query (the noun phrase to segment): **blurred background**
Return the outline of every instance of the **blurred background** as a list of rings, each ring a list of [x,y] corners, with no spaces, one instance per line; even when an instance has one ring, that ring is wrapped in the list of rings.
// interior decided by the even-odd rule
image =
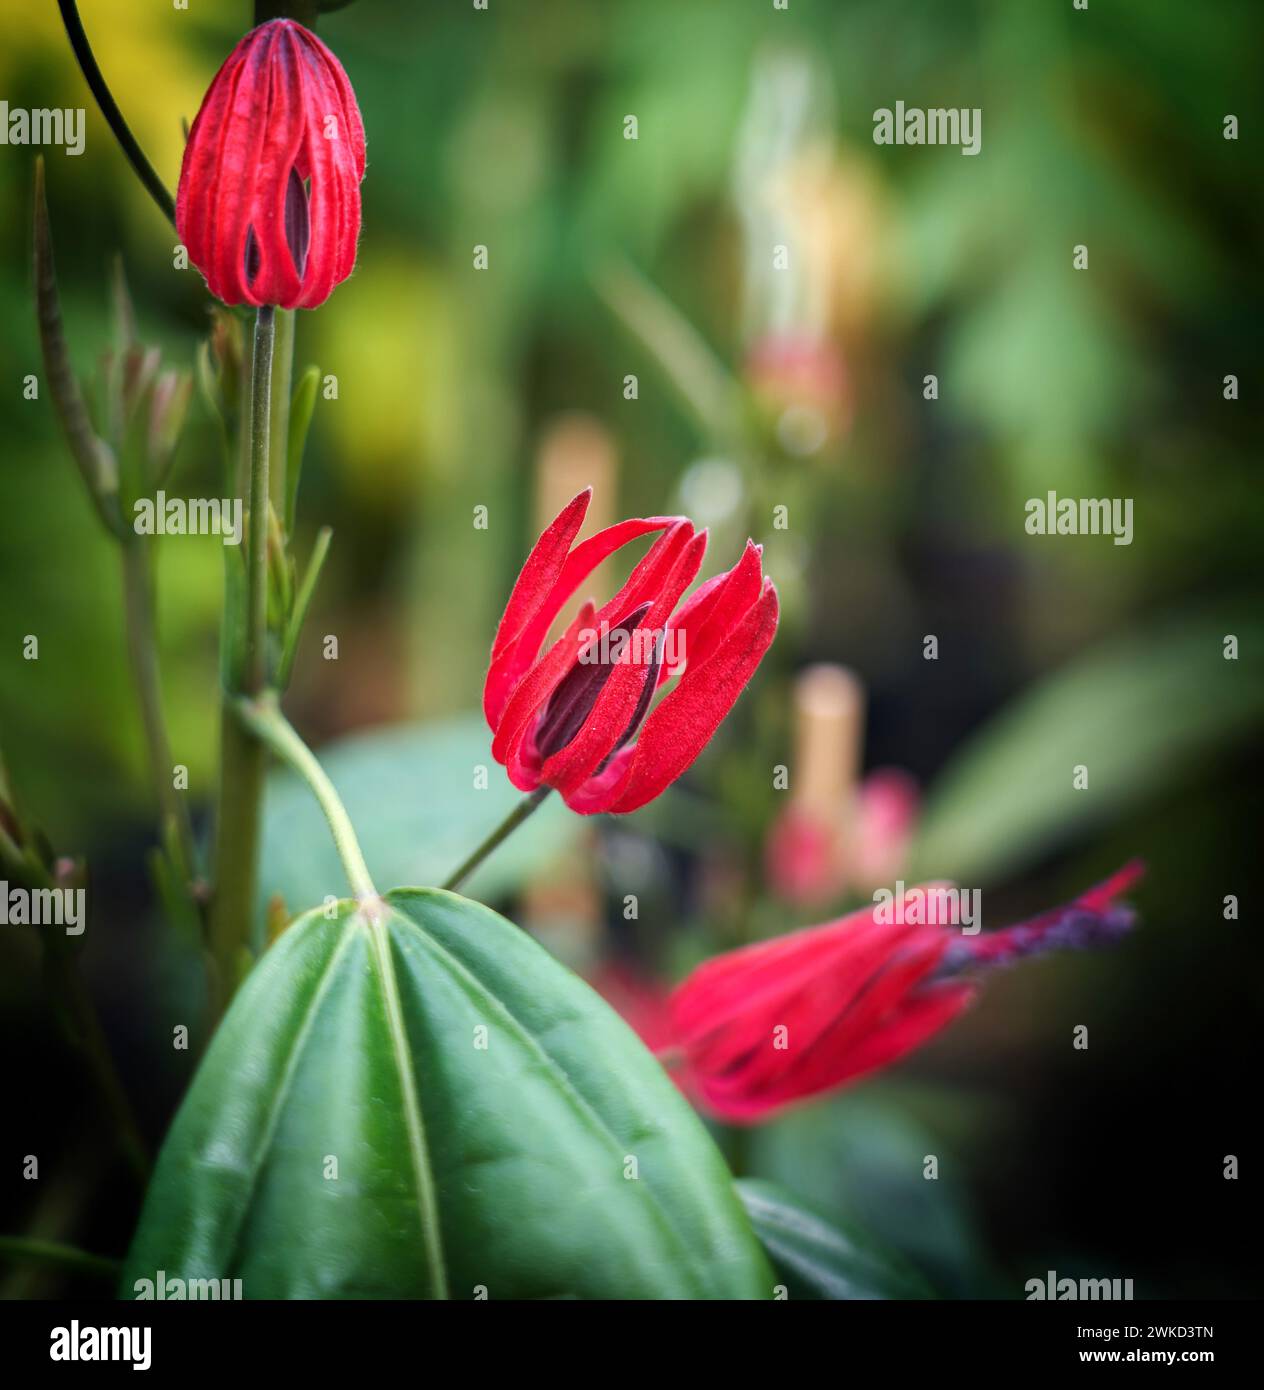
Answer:
[[[737,1169],[780,1182],[908,1256],[944,1295],[1019,1297],[1032,1276],[1129,1277],[1139,1297],[1259,1295],[1258,1263],[1243,1237],[1258,1212],[1254,1163],[1261,955],[1251,879],[1259,849],[1264,633],[1261,629],[1259,53],[1264,13],[1246,0],[1195,13],[1179,0],[1125,0],[1075,13],[1069,3],[771,0],[565,0],[473,7],[359,0],[319,23],[357,88],[370,150],[359,269],[319,314],[299,314],[296,362],[337,378],[337,398],[317,400],[299,506],[303,527],[336,533],[287,706],[342,790],[378,882],[437,882],[515,801],[498,767],[481,793],[472,773],[491,759],[479,704],[489,642],[514,576],[542,523],[583,485],[596,485],[592,522],[681,511],[712,530],[705,575],[730,566],[752,534],[783,597],[783,628],[756,681],[683,783],[632,818],[587,821],[549,805],[470,884],[580,971],[602,981],[671,980],[711,952],[837,914],[897,877],[942,876],[983,891],[984,927],[1001,926],[1071,897],[1136,854],[1148,860],[1137,932],[1112,955],[1048,959],[991,980],[980,1005],[930,1046],[886,1074],[749,1133],[717,1133]],[[0,743],[25,813],[90,868],[85,967],[148,1134],[157,1142],[195,1063],[167,1040],[198,1013],[199,962],[159,921],[144,866],[155,823],[124,652],[118,571],[45,401],[23,400],[22,378],[41,369],[30,274],[33,150],[0,148],[0,518]],[[51,0],[4,17],[0,91],[11,107],[88,106],[86,153],[46,152],[50,212],[71,352],[86,380],[109,339],[107,265],[121,253],[145,340],[188,369],[210,324],[201,277],[173,268],[174,234],[136,182],[85,90]],[[0,941],[9,1172],[0,1188],[0,1227],[121,1253],[138,1210],[136,1194],[43,1000],[30,930],[5,926]],[[204,87],[252,16],[242,0],[172,6],[82,0],[84,27],[131,126],[169,187]],[[187,537],[160,547],[160,612],[167,713],[198,826],[206,828],[215,782],[221,542]],[[278,775],[269,793],[260,912],[275,893],[294,913],[343,888],[336,856],[306,791]],[[906,104],[983,109],[982,151],[873,145],[873,112]],[[1058,495],[1134,499],[1134,542],[1025,533],[1025,501]],[[220,495],[213,419],[197,394],[168,491]],[[0,1292],[17,1297],[68,1288],[62,1274],[0,1268]],[[41,1155],[40,1183],[20,1182],[14,1153]]]

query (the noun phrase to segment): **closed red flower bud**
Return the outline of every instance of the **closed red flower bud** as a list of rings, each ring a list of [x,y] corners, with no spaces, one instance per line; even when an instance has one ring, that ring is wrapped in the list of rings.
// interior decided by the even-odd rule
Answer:
[[[633,811],[653,799],[692,764],[753,674],[773,638],[779,614],[775,586],[762,575],[761,548],[750,542],[735,568],[702,584],[677,613],[676,605],[699,571],[707,539],[684,517],[629,519],[574,545],[592,494],[588,489],[572,500],[540,537],[519,575],[496,634],[484,694],[484,710],[493,735],[492,752],[519,789],[556,788],[571,808],[582,813]],[[587,601],[562,636],[541,654],[543,642],[565,604],[588,575],[618,548],[652,532],[663,532],[617,594],[599,610]],[[656,689],[675,676],[675,685],[649,713]]]
[[[892,1063],[924,1043],[960,1013],[975,998],[977,970],[1054,949],[1093,947],[1114,942],[1133,926],[1133,912],[1115,901],[1140,878],[1144,866],[1135,862],[1067,905],[1001,931],[968,935],[945,923],[942,906],[932,914],[929,904],[945,885],[906,892],[903,912],[871,907],[829,924],[808,928],[714,957],[695,970],[657,1007],[644,987],[631,996],[623,983],[610,997],[617,1008],[632,997],[637,1005],[624,1016],[672,1069],[683,1089],[706,1111],[734,1123],[762,1122],[789,1104],[815,1096]]]
[[[286,309],[318,307],[354,268],[361,216],[359,186],[365,171],[365,133],[353,90],[340,62],[313,33],[290,19],[276,19],[255,28],[240,41],[213,80],[188,136],[177,194],[176,231],[213,294],[227,304],[274,305]]]

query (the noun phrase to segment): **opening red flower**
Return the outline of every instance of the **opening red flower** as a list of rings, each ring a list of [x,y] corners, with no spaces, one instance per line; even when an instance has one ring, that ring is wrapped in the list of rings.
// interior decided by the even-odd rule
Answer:
[[[676,605],[699,571],[708,538],[683,517],[629,519],[574,545],[591,497],[591,488],[575,497],[542,534],[518,577],[495,637],[484,694],[484,711],[494,735],[492,752],[519,789],[556,788],[571,808],[582,813],[633,811],[653,799],[692,764],[753,674],[773,638],[779,613],[774,583],[762,575],[762,549],[750,541],[735,568],[705,582],[676,613]],[[589,574],[618,548],[652,532],[663,532],[614,598],[599,609],[587,600],[562,636],[541,655],[541,647],[560,612]],[[655,690],[674,676],[677,683],[649,713]]]
[[[683,1089],[705,1110],[732,1123],[759,1123],[790,1104],[825,1092],[898,1060],[937,1033],[974,1000],[977,969],[1060,948],[1086,948],[1114,942],[1133,926],[1132,910],[1115,902],[1142,876],[1143,866],[1136,861],[1067,905],[1001,931],[967,937],[946,926],[886,918],[875,905],[825,925],[805,929],[717,956],[693,971],[665,1000],[616,972],[597,986],[671,1068]],[[931,895],[942,884],[919,891]]]
[[[276,19],[257,27],[240,41],[213,80],[188,136],[177,194],[176,230],[213,294],[225,303],[310,308],[320,305],[354,268],[361,216],[360,185],[365,169],[365,133],[353,90],[340,62],[313,33],[290,19]]]

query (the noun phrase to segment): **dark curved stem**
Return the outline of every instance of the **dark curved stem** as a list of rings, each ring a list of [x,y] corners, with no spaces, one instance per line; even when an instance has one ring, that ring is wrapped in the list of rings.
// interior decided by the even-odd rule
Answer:
[[[58,5],[71,46],[86,81],[106,121],[141,182],[167,218],[174,226],[175,216],[174,199],[144,154],[129,128],[106,83],[90,46],[74,0],[58,0]]]

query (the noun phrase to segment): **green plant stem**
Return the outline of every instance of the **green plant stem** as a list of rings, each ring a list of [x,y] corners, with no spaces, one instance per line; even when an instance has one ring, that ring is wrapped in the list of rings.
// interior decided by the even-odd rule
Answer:
[[[98,1256],[58,1242],[33,1238],[0,1235],[0,1260],[30,1262],[57,1267],[110,1280],[117,1278],[122,1262],[103,1256]]]
[[[106,83],[91,48],[74,0],[57,0],[69,41],[83,75],[107,123],[139,179],[168,220],[175,225],[175,200],[144,154],[129,128]]]
[[[445,890],[455,891],[461,884],[487,856],[537,809],[551,791],[550,787],[540,787],[522,799],[514,809],[501,823],[470,855],[450,876],[441,886]]]
[[[271,398],[270,433],[269,489],[273,509],[278,519],[286,518],[288,488],[287,475],[296,311],[277,309],[275,317],[275,339],[272,357],[270,394]]]
[[[196,852],[192,824],[186,801],[174,788],[171,750],[163,706],[157,655],[155,597],[149,550],[143,541],[134,536],[123,538],[121,545],[124,586],[124,608],[128,653],[139,698],[154,791],[164,821],[176,828],[175,840],[183,861],[178,867],[187,885],[196,877]]]
[[[232,671],[221,711],[220,775],[214,860],[214,888],[209,919],[209,946],[216,977],[213,982],[216,1012],[222,1011],[234,992],[255,909],[259,832],[266,760],[264,748],[243,727],[232,707],[239,694],[261,694],[267,681],[268,632],[267,625],[270,420],[274,317],[272,306],[261,306],[257,311],[251,367],[249,408],[244,414],[249,440],[249,535],[244,616],[225,607],[224,622],[234,628],[245,626],[242,672]]]
[[[269,476],[271,434],[272,366],[276,310],[268,304],[257,309],[252,362],[250,421],[250,500],[244,688],[246,694],[260,694],[267,683],[267,643]]]
[[[216,972],[214,988],[216,1014],[224,1008],[234,992],[241,961],[241,951],[247,946],[255,907],[259,833],[266,761],[265,750],[248,734],[232,710],[232,696],[226,693],[220,717],[220,767],[214,860],[214,886],[209,922],[209,948]]]
[[[237,709],[243,723],[265,745],[307,782],[325,815],[354,895],[361,901],[376,899],[378,895],[371,878],[348,814],[335,788],[317,759],[282,713],[274,692],[269,692],[259,698],[239,700]]]

